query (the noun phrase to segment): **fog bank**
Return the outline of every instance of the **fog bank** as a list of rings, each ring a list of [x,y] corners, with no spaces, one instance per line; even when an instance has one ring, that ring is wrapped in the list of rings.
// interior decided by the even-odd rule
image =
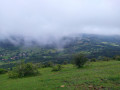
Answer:
[[[1,0],[0,3],[0,39],[4,39],[8,38],[12,36],[20,36],[24,37],[25,41],[28,43],[32,40],[34,40],[42,44],[48,44],[53,42],[54,41],[59,41],[62,37],[67,36],[69,36],[81,33],[99,34],[104,35],[120,35],[120,0],[18,0]]]

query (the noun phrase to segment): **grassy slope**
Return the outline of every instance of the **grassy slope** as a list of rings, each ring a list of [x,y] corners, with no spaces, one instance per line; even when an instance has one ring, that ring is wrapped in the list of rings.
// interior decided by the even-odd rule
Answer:
[[[90,90],[94,90],[94,88],[98,89],[107,90],[120,90],[120,61],[108,61],[110,62],[104,61],[105,62],[101,61],[102,62],[95,62],[91,63],[83,68],[79,69],[77,69],[71,65],[67,65],[63,66],[64,68],[59,72],[51,72],[51,68],[48,68],[40,69],[41,75],[34,77],[29,77],[18,79],[8,79],[7,75],[0,75],[0,90],[80,90],[78,89],[86,90],[90,88],[93,88]],[[62,86],[63,85],[65,86]]]
[[[0,65],[6,64],[5,63],[0,61]]]

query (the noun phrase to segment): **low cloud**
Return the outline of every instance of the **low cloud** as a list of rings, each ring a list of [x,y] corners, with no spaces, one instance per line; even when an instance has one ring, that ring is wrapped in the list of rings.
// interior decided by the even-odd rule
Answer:
[[[35,40],[39,42],[45,44],[60,40],[62,37],[72,35],[72,34],[85,33],[111,35],[115,35],[119,34],[120,36],[120,4],[119,6],[120,1],[118,0],[18,0],[1,0],[0,3],[0,37],[1,39],[8,38],[11,36],[20,36],[24,37],[25,41],[28,41]]]

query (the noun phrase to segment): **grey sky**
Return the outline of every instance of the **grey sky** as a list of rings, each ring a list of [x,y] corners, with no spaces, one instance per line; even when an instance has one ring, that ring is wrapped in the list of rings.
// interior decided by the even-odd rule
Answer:
[[[53,38],[55,37],[56,39],[63,36],[71,34],[82,33],[104,34],[110,35],[113,34],[120,34],[120,0],[0,0],[0,36],[5,37],[9,36],[10,35],[22,35],[25,37],[36,38],[41,38],[41,40],[49,40],[51,36]]]

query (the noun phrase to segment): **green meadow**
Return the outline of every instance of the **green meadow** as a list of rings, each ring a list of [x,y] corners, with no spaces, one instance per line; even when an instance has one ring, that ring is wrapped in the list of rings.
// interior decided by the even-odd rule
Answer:
[[[4,62],[0,62],[0,65],[6,64]]]
[[[10,79],[7,74],[1,74],[0,77],[0,90],[120,90],[120,61],[99,61],[97,62],[92,62],[88,63],[83,67],[79,69],[74,66],[71,64],[66,65],[62,65],[62,70],[57,72],[51,72],[52,68],[41,68],[39,69],[40,73],[40,75],[31,77],[20,78],[14,79]]]

